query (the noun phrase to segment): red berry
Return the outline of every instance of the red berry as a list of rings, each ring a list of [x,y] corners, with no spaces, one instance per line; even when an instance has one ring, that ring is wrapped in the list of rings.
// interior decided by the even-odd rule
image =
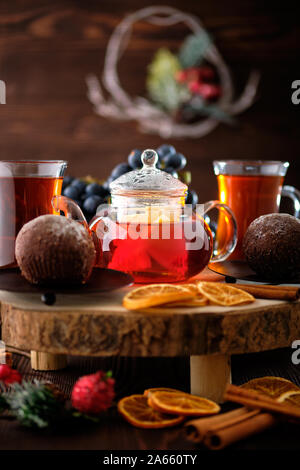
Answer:
[[[199,84],[209,81],[213,80],[215,77],[215,73],[214,69],[208,66],[202,66],[200,67],[191,67],[186,69],[180,70],[175,73],[175,79],[180,83],[187,83],[189,87],[189,85],[196,82]]]
[[[207,66],[203,66],[198,68],[198,80],[204,81],[208,81],[213,79],[215,76],[215,72],[212,67]]]
[[[102,371],[79,378],[73,388],[71,398],[72,406],[81,412],[87,414],[98,414],[108,409],[111,405],[115,395],[114,388],[115,380],[106,376],[106,374]]]
[[[10,385],[14,383],[21,383],[22,379],[21,375],[17,370],[13,369],[6,364],[2,364],[1,366],[0,364],[0,381],[4,383],[6,385]]]
[[[191,92],[191,93],[198,94],[199,94],[199,90],[201,86],[201,84],[197,81],[193,81],[189,83],[188,87]]]
[[[219,85],[207,84],[199,84],[199,86],[197,90],[197,93],[207,100],[211,100],[215,99],[219,97],[221,93],[221,88]]]
[[[204,98],[209,100],[211,99],[215,99],[219,97],[221,93],[221,88],[219,85],[207,84],[203,84],[201,87],[200,92]]]

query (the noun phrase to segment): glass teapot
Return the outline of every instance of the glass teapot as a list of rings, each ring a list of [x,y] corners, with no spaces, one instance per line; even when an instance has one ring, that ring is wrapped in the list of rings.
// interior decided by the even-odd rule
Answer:
[[[96,215],[88,225],[81,210],[75,202],[64,196],[55,196],[52,201],[55,210],[62,210],[66,216],[82,222],[90,232],[95,244],[97,255],[95,266],[119,270],[131,274],[136,283],[180,282],[186,280],[202,271],[210,262],[223,261],[233,252],[237,242],[237,227],[234,215],[229,207],[216,200],[197,205],[196,209],[185,204],[187,186],[169,174],[156,168],[158,156],[154,150],[145,150],[141,156],[143,168],[124,174],[110,184],[111,194],[111,205],[99,205]],[[218,246],[204,217],[214,207],[223,213],[227,229],[226,236],[222,238],[223,246]]]

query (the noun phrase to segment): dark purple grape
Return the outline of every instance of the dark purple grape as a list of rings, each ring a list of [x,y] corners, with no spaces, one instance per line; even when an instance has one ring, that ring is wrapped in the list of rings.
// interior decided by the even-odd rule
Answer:
[[[174,178],[178,178],[178,173],[174,170],[175,169],[171,167],[167,167],[162,170],[165,171],[167,173],[171,174]]]
[[[185,202],[188,204],[195,206],[198,202],[198,197],[197,193],[193,190],[188,190]]]
[[[128,163],[132,169],[135,169],[142,168],[143,165],[141,159],[142,152],[140,150],[136,149],[132,150],[128,157]]]
[[[113,180],[132,170],[132,168],[126,163],[120,163],[114,168],[111,174],[111,176],[113,179]]]
[[[102,186],[97,183],[92,183],[86,186],[85,193],[88,195],[97,195],[101,197],[102,198],[108,197],[110,194],[109,190],[106,188]]]
[[[81,193],[80,197],[80,201],[82,202],[89,197],[89,194],[85,193],[87,192],[82,192],[84,193]]]
[[[183,169],[186,165],[187,162],[185,156],[180,153],[176,153],[174,154],[169,154],[164,158],[164,162],[166,167],[170,167],[178,171],[179,170]]]
[[[79,209],[83,209],[83,201],[79,199],[73,199],[73,201],[81,208]]]
[[[99,205],[104,202],[102,198],[100,196],[96,195],[92,195],[85,199],[85,200],[83,204],[83,208],[87,213],[92,214],[96,213],[96,210]]]
[[[75,187],[79,189],[79,193],[83,192],[85,189],[87,185],[87,183],[79,179],[74,179],[71,184],[72,187]]]
[[[72,183],[74,179],[72,176],[66,175],[68,176],[65,176],[63,180],[62,189],[64,189]]]
[[[78,187],[71,185],[65,188],[63,192],[63,195],[68,197],[72,199],[76,199],[79,198],[80,194],[80,191]]]
[[[110,175],[109,177],[102,185],[103,187],[109,191],[110,194],[110,190],[109,186],[112,181],[113,181],[113,177],[112,179]]]
[[[167,144],[164,144],[159,147],[158,146],[157,151],[156,149],[158,155],[160,159],[164,159],[167,155],[175,154],[176,153],[176,149],[171,145]]]

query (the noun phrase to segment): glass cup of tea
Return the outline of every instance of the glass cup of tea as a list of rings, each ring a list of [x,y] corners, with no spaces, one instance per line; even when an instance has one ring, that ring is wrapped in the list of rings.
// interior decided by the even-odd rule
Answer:
[[[235,249],[229,258],[232,260],[244,259],[242,247],[243,238],[248,227],[253,220],[262,215],[270,213],[278,213],[281,199],[281,196],[286,196],[292,199],[294,208],[294,215],[299,218],[300,212],[300,191],[291,186],[283,186],[283,182],[290,162],[272,161],[264,161],[222,160],[213,162],[214,172],[218,179],[219,198],[221,202],[229,206],[233,211],[237,220],[238,232],[238,241]],[[226,235],[226,226],[224,216],[220,212],[216,237],[221,246]]]
[[[16,266],[15,255],[15,240],[18,233],[24,224],[38,216],[46,214],[56,214],[52,206],[51,201],[53,196],[61,194],[62,185],[64,172],[67,166],[66,161],[46,161],[38,160],[36,161],[0,161],[0,268],[8,268]]]

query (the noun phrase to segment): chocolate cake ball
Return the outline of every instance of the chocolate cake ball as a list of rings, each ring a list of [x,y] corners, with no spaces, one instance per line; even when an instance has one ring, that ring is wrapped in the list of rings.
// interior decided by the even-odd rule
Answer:
[[[94,244],[90,236],[84,226],[77,222],[66,218],[62,216],[52,215],[44,215],[36,218],[25,224],[20,231],[16,239],[16,248],[15,250],[16,258],[22,274],[30,283],[44,285],[77,285],[85,282],[91,273],[94,264],[95,256]]]
[[[246,259],[250,267],[262,278],[268,280],[286,280],[299,278],[300,272],[300,220],[288,214],[270,214],[264,215],[254,220],[248,228],[243,241],[243,248]]]

